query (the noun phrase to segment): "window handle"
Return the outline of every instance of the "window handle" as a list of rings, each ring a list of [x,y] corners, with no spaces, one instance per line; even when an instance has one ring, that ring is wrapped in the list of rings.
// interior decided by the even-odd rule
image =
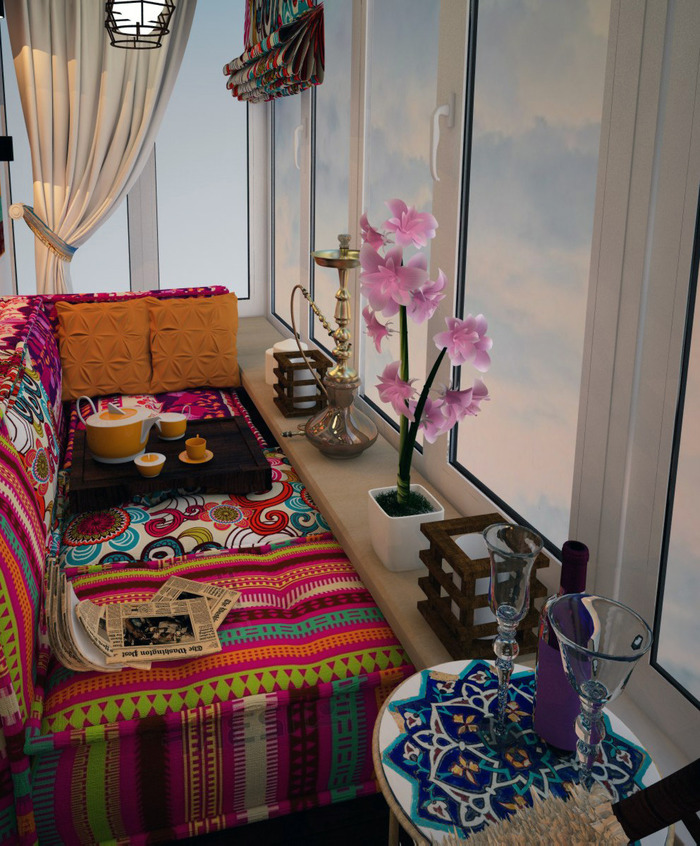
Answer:
[[[432,115],[431,136],[431,151],[430,168],[432,177],[434,181],[441,181],[437,172],[437,155],[440,139],[440,116],[446,117],[446,125],[448,129],[454,128],[455,118],[455,94],[452,92],[449,102],[435,108]]]
[[[301,146],[301,140],[304,127],[303,124],[299,124],[294,130],[293,142],[294,154],[294,163],[297,170],[301,170],[300,154]]]

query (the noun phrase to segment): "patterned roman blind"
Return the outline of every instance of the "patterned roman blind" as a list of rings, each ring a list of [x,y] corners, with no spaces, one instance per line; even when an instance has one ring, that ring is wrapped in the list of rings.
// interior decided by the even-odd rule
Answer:
[[[316,5],[315,0],[247,0],[245,26],[245,52],[225,65],[223,71],[228,78],[226,86],[239,101],[260,102],[296,94],[324,80],[324,27],[323,4]]]

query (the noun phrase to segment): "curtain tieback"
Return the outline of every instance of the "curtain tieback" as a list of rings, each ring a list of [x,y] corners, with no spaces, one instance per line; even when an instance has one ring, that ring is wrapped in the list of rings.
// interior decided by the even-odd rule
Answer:
[[[70,262],[77,248],[70,245],[48,227],[36,214],[31,206],[19,203],[15,203],[10,206],[9,212],[11,217],[16,220],[23,218],[36,237],[49,249],[66,262]]]

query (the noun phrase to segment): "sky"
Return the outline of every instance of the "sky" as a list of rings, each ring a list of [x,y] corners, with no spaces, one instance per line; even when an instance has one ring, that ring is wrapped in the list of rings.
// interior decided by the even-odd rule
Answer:
[[[473,427],[459,433],[458,455],[462,464],[558,546],[568,537],[568,532],[592,231],[610,0],[547,2],[541,0],[492,0],[480,4],[465,288],[467,312],[486,314],[493,343],[492,366],[485,380],[492,398],[485,413],[489,425]]]

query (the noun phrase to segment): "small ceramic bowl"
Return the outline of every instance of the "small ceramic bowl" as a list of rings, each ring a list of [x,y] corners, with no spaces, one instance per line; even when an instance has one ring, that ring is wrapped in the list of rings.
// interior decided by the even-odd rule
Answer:
[[[147,452],[133,460],[140,474],[145,477],[154,477],[160,474],[165,462],[165,455],[159,453]]]

